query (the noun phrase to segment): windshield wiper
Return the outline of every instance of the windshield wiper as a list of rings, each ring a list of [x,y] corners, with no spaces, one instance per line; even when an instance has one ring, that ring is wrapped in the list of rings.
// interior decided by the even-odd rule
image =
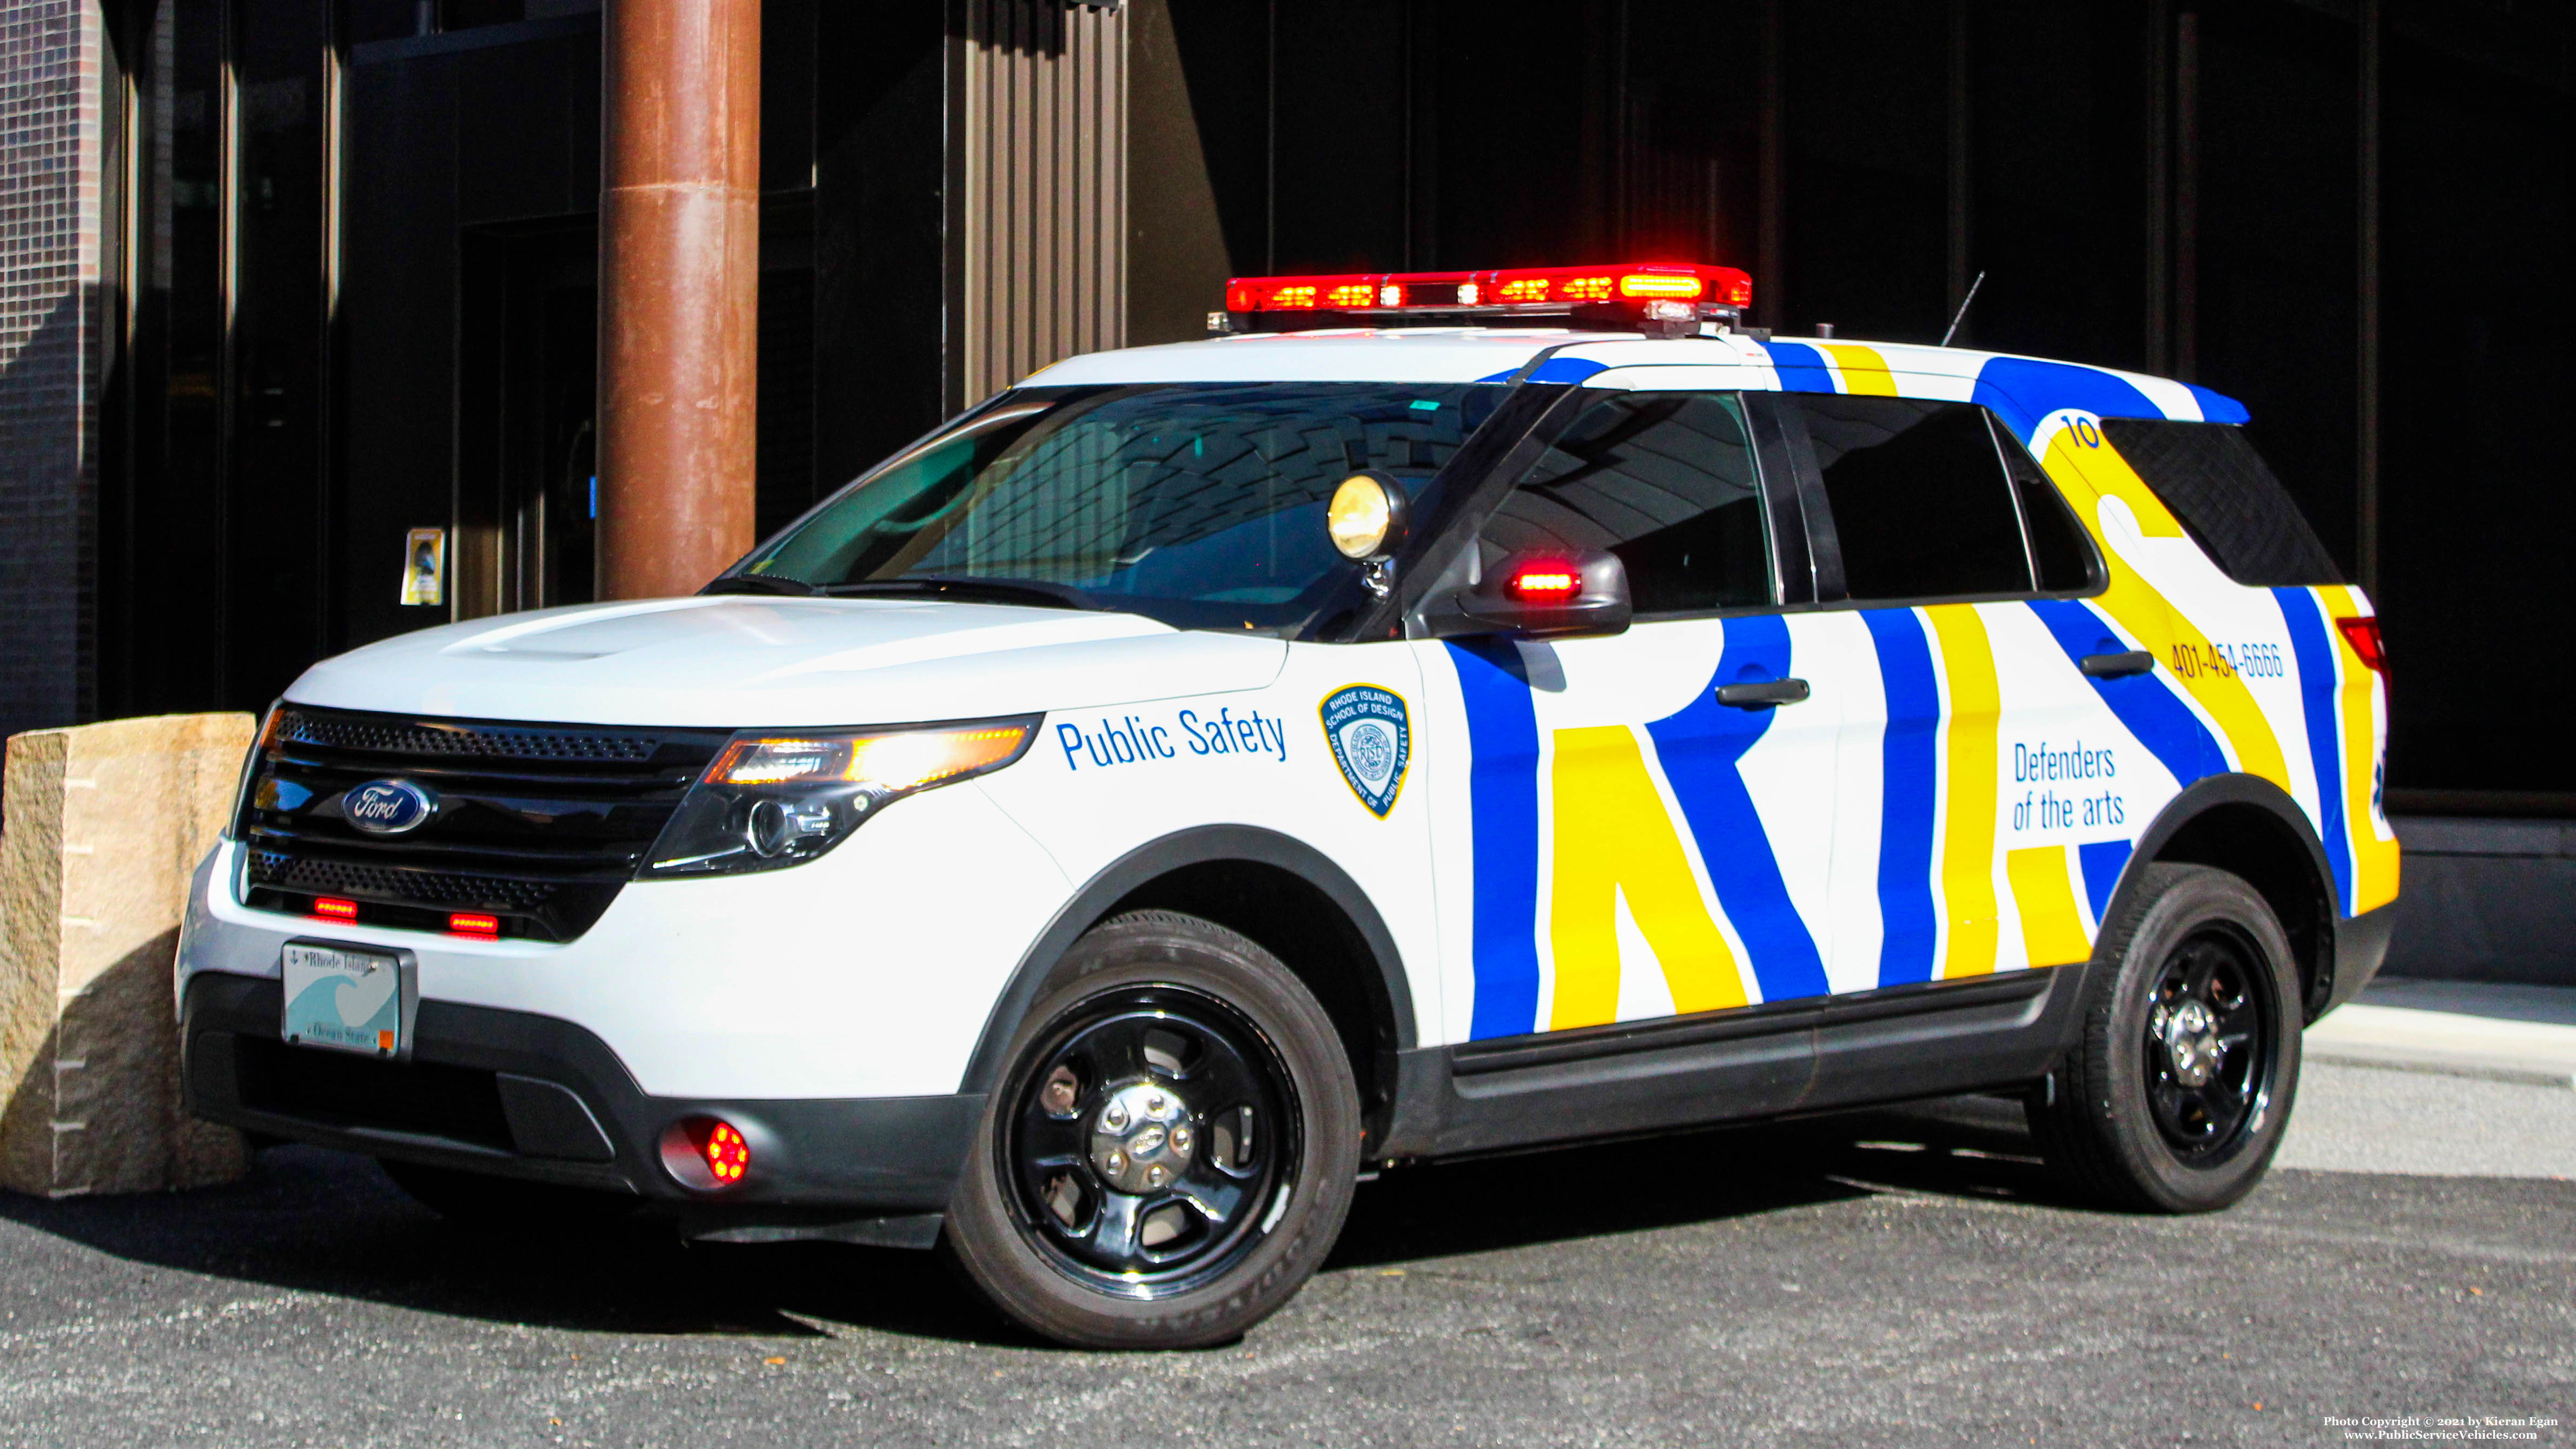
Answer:
[[[717,578],[698,591],[703,595],[745,594],[812,595],[822,591],[805,581],[787,577],[750,574],[729,574]]]
[[[864,581],[817,587],[813,592],[832,597],[880,595],[918,595],[1017,602],[1099,611],[1108,607],[1085,591],[1066,585],[1034,580],[935,575]]]

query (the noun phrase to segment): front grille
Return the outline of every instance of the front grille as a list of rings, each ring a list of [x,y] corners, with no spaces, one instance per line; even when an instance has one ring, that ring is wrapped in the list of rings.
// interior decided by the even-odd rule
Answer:
[[[520,912],[537,909],[558,894],[562,887],[557,882],[407,870],[327,859],[301,858],[278,851],[255,850],[250,853],[248,876],[250,884],[303,894],[382,899],[446,908]]]
[[[660,743],[653,737],[528,728],[382,720],[369,717],[296,713],[279,730],[281,740],[335,749],[380,754],[597,763],[637,763],[650,761]]]
[[[730,735],[720,731],[423,719],[286,705],[271,733],[237,814],[237,835],[246,844],[245,902],[263,908],[309,912],[318,896],[355,901],[361,922],[445,930],[453,912],[497,916],[503,935],[569,941],[595,922],[633,873],[690,786]],[[350,790],[379,779],[410,782],[435,798],[426,821],[400,836],[374,836],[351,826],[340,805]]]

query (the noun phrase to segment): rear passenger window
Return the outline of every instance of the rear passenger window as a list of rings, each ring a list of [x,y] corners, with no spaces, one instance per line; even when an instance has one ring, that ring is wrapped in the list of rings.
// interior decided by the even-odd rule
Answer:
[[[1686,613],[1767,604],[1774,600],[1758,476],[1739,400],[1730,393],[1639,393],[1608,394],[1581,414],[1507,498],[1484,530],[1483,563],[1490,568],[1509,552],[1556,550],[1608,550],[1623,560],[1638,615]]]
[[[2237,426],[2166,420],[2103,419],[2102,433],[2226,574],[2240,584],[2265,586],[2342,583],[2341,573],[2288,493]]]
[[[1837,533],[1848,596],[1873,601],[2029,593],[2034,582],[2011,483],[1983,409],[1969,404],[1882,397],[1787,394],[1804,419]]]
[[[2016,490],[2041,592],[2086,593],[2102,586],[2108,579],[2099,554],[2064,497],[2020,441],[1988,417]]]

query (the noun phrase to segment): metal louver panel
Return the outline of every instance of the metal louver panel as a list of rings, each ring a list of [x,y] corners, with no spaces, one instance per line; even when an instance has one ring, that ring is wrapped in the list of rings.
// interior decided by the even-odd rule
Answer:
[[[1066,356],[1124,345],[1126,312],[1125,283],[1127,19],[1124,11],[1065,5],[1059,0],[953,0],[950,52],[950,408],[961,409]]]

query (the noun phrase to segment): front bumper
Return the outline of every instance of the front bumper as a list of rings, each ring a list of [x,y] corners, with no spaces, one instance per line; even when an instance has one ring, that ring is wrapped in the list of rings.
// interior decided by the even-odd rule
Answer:
[[[194,881],[177,959],[178,998],[200,971],[276,979],[284,946],[297,938],[407,954],[416,961],[419,1000],[521,1013],[576,1024],[603,1043],[646,1094],[665,1097],[796,1099],[908,1098],[956,1092],[1003,988],[1071,890],[1056,863],[972,781],[900,801],[823,858],[785,870],[626,885],[596,924],[573,941],[494,940],[357,922],[329,922],[241,905],[236,889],[243,847],[220,842]]]
[[[980,1094],[834,1099],[740,1099],[648,1095],[600,1037],[573,1023],[537,1014],[436,1000],[419,1003],[410,1062],[395,1063],[286,1044],[279,1039],[283,988],[275,979],[205,971],[187,980],[181,1005],[184,1101],[192,1114],[252,1132],[370,1155],[535,1181],[629,1193],[672,1207],[707,1230],[752,1221],[796,1222],[807,1217],[916,1214],[944,1209],[986,1101]],[[667,1127],[697,1114],[720,1117],[742,1130],[752,1149],[751,1172],[736,1186],[706,1193],[684,1186],[662,1167],[660,1142]]]

